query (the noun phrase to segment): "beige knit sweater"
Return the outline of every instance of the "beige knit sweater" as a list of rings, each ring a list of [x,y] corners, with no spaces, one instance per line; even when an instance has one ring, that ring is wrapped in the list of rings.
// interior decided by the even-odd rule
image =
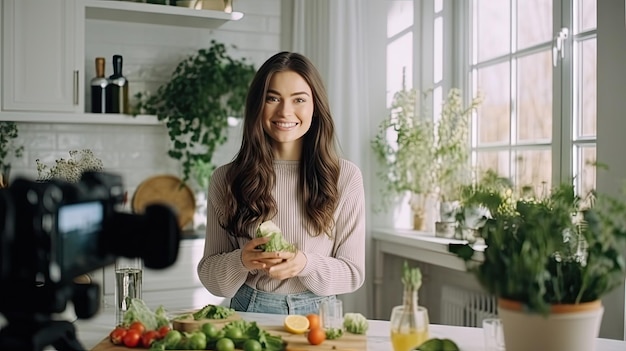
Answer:
[[[263,271],[250,271],[241,264],[241,249],[249,239],[232,237],[219,224],[218,218],[222,215],[221,208],[225,194],[226,182],[225,176],[228,165],[220,167],[213,173],[209,187],[206,239],[203,257],[200,261],[197,268],[199,279],[212,295],[227,297],[233,297],[242,284],[246,283],[250,286],[261,291],[288,294],[310,291],[320,296],[326,296],[353,292],[363,284],[365,277],[365,210],[364,187],[361,173],[357,166],[349,161],[341,159],[338,186],[340,197],[335,214],[336,227],[332,239],[325,235],[313,236],[308,234],[303,223],[303,202],[298,189],[298,175],[299,161],[275,161],[276,186],[273,191],[278,207],[278,215],[272,219],[281,229],[286,240],[292,243],[306,255],[307,263],[303,270],[295,277],[281,281],[271,278]]]

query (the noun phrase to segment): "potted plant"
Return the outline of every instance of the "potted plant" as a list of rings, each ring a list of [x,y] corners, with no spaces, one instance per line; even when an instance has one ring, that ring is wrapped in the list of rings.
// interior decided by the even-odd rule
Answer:
[[[375,137],[371,142],[376,158],[384,166],[379,175],[386,183],[382,197],[387,200],[393,196],[403,195],[408,192],[411,196],[411,208],[415,216],[423,215],[426,203],[430,196],[435,196],[440,202],[440,209],[445,208],[447,204],[459,199],[461,184],[469,184],[472,178],[470,170],[470,142],[468,137],[471,114],[480,104],[482,100],[480,96],[473,99],[469,106],[463,106],[460,89],[451,89],[442,104],[440,118],[433,120],[423,108],[420,112],[421,101],[429,97],[430,91],[420,95],[415,89],[404,89],[394,94],[389,117],[382,121]],[[442,210],[441,222],[454,222],[454,212]]]
[[[212,40],[209,49],[201,49],[187,57],[178,64],[169,81],[160,87],[154,94],[138,93],[135,111],[156,115],[159,121],[163,121],[168,129],[168,133],[172,144],[168,153],[170,157],[180,161],[182,168],[182,179],[187,182],[193,174],[200,187],[205,188],[214,167],[212,161],[215,150],[227,140],[228,118],[232,116],[242,116],[248,87],[256,71],[253,65],[248,62],[246,58],[236,59],[229,55],[224,44]]]
[[[15,142],[18,137],[19,133],[18,127],[16,123],[12,121],[0,121],[0,188],[7,187],[8,185],[11,167],[11,158],[18,158],[22,157],[24,149],[24,145],[17,145]]]
[[[480,258],[472,244],[450,245],[449,250],[462,258],[485,290],[498,298],[498,313],[503,320],[505,340],[507,351],[531,350],[574,351],[592,350],[599,331],[603,309],[600,298],[624,282],[626,273],[624,253],[626,249],[626,205],[620,200],[604,195],[577,196],[571,184],[560,184],[543,196],[534,196],[525,189],[516,194],[509,189],[486,187],[473,187],[460,207],[483,206],[488,213],[478,227],[470,228],[487,245]],[[467,226],[463,210],[457,213],[458,231]]]
[[[434,180],[430,169],[434,161],[434,125],[432,120],[426,118],[418,112],[420,95],[416,89],[403,89],[394,95],[389,116],[382,121],[371,145],[377,159],[383,166],[382,171],[378,173],[381,179],[385,180],[386,186],[383,190],[383,203],[388,204],[394,196],[410,195],[410,204],[414,219],[414,229],[423,231],[427,200],[434,187]]]
[[[446,237],[453,237],[455,230],[455,215],[463,186],[472,183],[472,172],[470,162],[470,143],[469,136],[470,120],[473,112],[480,106],[482,99],[480,95],[472,99],[468,107],[463,104],[462,95],[459,89],[454,88],[449,90],[446,98],[442,104],[440,117],[436,124],[435,144],[433,169],[434,179],[437,186],[436,194],[439,201],[440,217],[436,225],[436,235]]]

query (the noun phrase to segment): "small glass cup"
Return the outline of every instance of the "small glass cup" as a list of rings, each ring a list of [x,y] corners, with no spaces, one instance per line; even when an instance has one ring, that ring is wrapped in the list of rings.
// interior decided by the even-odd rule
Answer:
[[[321,302],[319,313],[321,321],[321,326],[325,329],[343,329],[343,305],[341,300],[335,299],[337,300],[325,300]]]
[[[116,325],[122,324],[124,315],[128,309],[133,298],[142,298],[142,280],[143,266],[141,258],[132,258],[120,257],[116,259],[115,266],[116,287],[115,292],[116,316]]]
[[[485,344],[485,351],[505,351],[505,346],[503,330],[502,321],[497,318],[488,318],[483,320],[483,328]]]
[[[402,305],[396,306],[392,309],[390,321],[391,331],[391,340],[394,351],[408,351],[413,350],[425,341],[429,339],[429,323],[428,310],[422,306],[418,306],[414,309],[407,306]]]

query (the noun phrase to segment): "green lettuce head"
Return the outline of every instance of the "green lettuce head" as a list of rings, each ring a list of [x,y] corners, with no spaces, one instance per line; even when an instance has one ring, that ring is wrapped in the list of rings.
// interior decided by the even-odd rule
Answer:
[[[258,228],[256,233],[257,237],[271,237],[271,239],[265,244],[259,246],[258,248],[266,252],[274,252],[283,251],[296,252],[296,246],[286,241],[283,236],[280,228],[273,222],[273,221],[269,220],[262,223]]]

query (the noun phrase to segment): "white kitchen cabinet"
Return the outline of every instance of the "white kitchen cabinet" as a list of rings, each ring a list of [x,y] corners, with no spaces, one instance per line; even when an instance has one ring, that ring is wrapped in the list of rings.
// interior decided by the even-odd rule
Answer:
[[[222,11],[198,10],[180,7],[122,1],[100,0],[0,0],[0,27],[1,31],[0,62],[1,77],[0,92],[0,121],[68,123],[121,124],[159,124],[155,116],[133,116],[85,113],[85,41],[84,36],[86,19],[92,19],[143,24],[159,24],[183,27],[216,28],[229,21],[235,21],[244,17],[241,12],[226,13]]]
[[[2,111],[59,112],[82,112],[82,102],[83,90],[81,78],[84,52],[83,41],[83,22],[76,19],[85,16],[76,0],[54,0],[50,1],[30,0],[2,0],[2,107]]]

